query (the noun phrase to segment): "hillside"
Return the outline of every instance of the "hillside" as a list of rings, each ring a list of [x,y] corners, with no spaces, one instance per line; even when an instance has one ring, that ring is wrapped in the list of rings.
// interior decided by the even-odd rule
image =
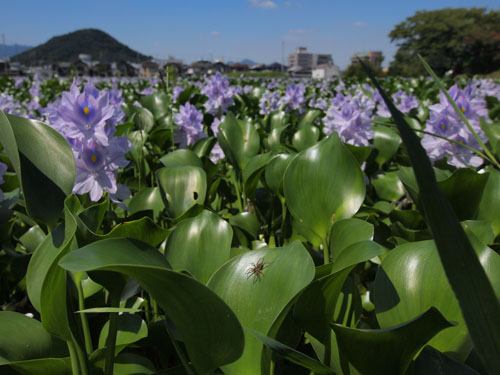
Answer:
[[[95,29],[83,29],[59,36],[55,36],[45,43],[21,53],[12,57],[12,61],[17,61],[27,65],[43,63],[62,62],[73,62],[77,60],[79,54],[90,54],[94,60],[98,60],[102,62],[108,62],[125,60],[135,62],[146,61],[149,57],[141,54],[131,49],[118,41],[105,32]]]

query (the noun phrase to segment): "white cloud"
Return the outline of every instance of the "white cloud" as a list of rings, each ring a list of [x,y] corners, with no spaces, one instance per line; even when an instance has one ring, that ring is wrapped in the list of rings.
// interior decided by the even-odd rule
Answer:
[[[313,29],[290,29],[289,32],[291,34],[308,34],[313,33],[316,31]]]
[[[366,26],[366,23],[361,21],[357,21],[353,23],[352,26],[357,27],[362,27]]]
[[[254,6],[264,8],[276,8],[277,6],[277,5],[274,1],[268,0],[251,0],[251,4]]]

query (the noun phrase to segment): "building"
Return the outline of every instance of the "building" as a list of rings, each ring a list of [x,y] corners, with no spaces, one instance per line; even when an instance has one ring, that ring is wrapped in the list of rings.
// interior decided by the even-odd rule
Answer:
[[[341,76],[339,67],[335,65],[325,64],[321,64],[312,70],[312,78],[315,79],[326,79],[335,77],[339,77]]]
[[[358,58],[364,62],[367,62],[375,66],[380,68],[383,60],[382,52],[380,51],[371,51],[367,52],[356,52],[351,58],[351,64],[356,63],[358,62]]]
[[[292,75],[299,76],[311,76],[312,70],[320,65],[329,65],[333,66],[333,60],[331,54],[321,54],[309,53],[306,47],[297,47],[295,53],[288,54],[288,70]]]

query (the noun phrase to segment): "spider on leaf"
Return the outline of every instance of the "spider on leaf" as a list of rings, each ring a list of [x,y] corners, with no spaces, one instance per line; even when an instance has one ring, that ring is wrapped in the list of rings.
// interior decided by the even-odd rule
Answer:
[[[247,269],[245,273],[248,279],[253,276],[253,281],[254,283],[258,281],[260,281],[261,277],[263,277],[263,270],[271,264],[273,262],[264,262],[264,257],[262,257],[255,263],[251,263],[251,266]]]

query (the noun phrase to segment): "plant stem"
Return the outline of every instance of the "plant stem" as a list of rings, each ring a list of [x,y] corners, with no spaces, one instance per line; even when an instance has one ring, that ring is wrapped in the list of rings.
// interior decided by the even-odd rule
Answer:
[[[168,326],[166,319],[164,320],[163,320],[165,328],[178,355],[180,360],[186,371],[188,375],[197,375],[193,368],[190,365],[184,353],[172,335]]]
[[[330,263],[330,257],[328,244],[326,240],[327,239],[322,239],[323,252],[324,258],[324,264],[326,264]]]
[[[105,366],[104,375],[113,375],[113,370],[114,362],[117,331],[118,313],[110,313],[108,334],[106,342],[107,353],[106,354]],[[120,299],[120,295],[109,294],[111,308],[112,307],[119,307]]]
[[[80,315],[85,343],[85,353],[87,356],[93,351],[92,344],[87,317],[86,313],[81,313]],[[78,294],[79,306],[79,310],[85,310],[85,303],[83,290],[81,282],[82,282],[81,277],[76,277],[75,282]]]
[[[70,340],[66,341],[66,342],[70,355],[72,370],[72,374],[75,375],[81,375],[79,362],[77,354],[74,345],[73,341]]]
[[[233,167],[233,169],[231,173],[231,179],[235,187],[236,191],[238,207],[240,211],[240,212],[244,212],[244,208],[243,204],[239,187],[239,183],[236,175],[236,171]]]

